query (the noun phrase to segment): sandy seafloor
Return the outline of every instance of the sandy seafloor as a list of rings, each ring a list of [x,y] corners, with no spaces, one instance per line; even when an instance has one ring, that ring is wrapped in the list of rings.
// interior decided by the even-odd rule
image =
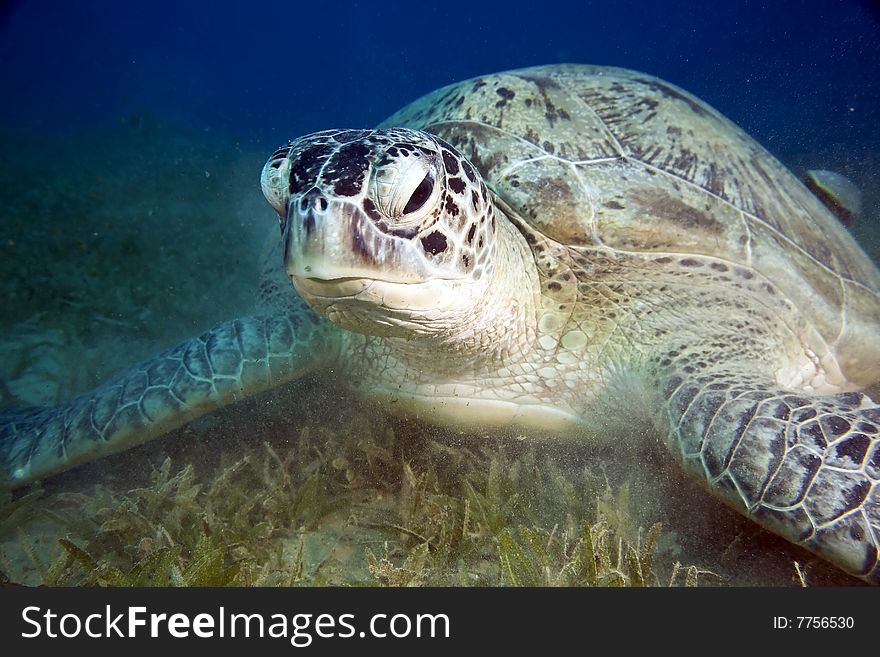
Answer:
[[[258,174],[267,153],[226,136],[167,124],[156,117],[139,116],[68,139],[45,140],[4,137],[0,167],[0,262],[3,308],[0,318],[0,392],[2,405],[52,404],[89,389],[114,373],[223,320],[249,312],[254,304],[261,254],[276,219],[260,195]],[[793,561],[800,563],[809,584],[859,584],[806,553],[755,527],[686,480],[660,450],[635,436],[614,441],[625,446],[555,445],[513,439],[505,441],[449,433],[388,417],[383,410],[347,396],[332,379],[314,378],[224,410],[151,443],[45,481],[40,496],[23,513],[9,497],[0,528],[0,569],[8,582],[34,584],[43,582],[52,561],[64,554],[57,539],[66,537],[83,548],[89,543],[81,528],[71,530],[70,515],[89,515],[98,534],[103,517],[84,502],[100,485],[122,494],[145,485],[170,454],[172,474],[192,462],[203,490],[210,488],[217,463],[267,442],[278,452],[295,449],[305,431],[313,457],[351,494],[344,511],[274,532],[282,553],[289,555],[302,540],[304,573],[316,573],[331,559],[337,568],[327,580],[300,578],[304,582],[356,583],[384,581],[367,567],[366,549],[400,566],[416,532],[394,520],[379,522],[405,492],[392,472],[405,454],[429,470],[439,460],[446,475],[460,463],[476,469],[488,467],[485,453],[503,453],[506,468],[520,457],[552,465],[575,481],[601,481],[625,507],[632,528],[663,524],[655,561],[658,584],[668,583],[673,562],[698,566],[702,585],[798,585]],[[876,259],[880,252],[877,184],[880,161],[853,163],[831,145],[826,153],[791,153],[785,161],[794,167],[825,165],[851,174],[866,193],[866,213],[855,234]],[[434,562],[427,583],[494,584],[504,580],[492,550],[457,556],[453,565]],[[322,445],[320,440],[365,442],[351,432],[389,435],[394,433],[394,447],[373,446],[387,467],[374,483],[356,464],[372,463],[365,447],[359,457]],[[596,522],[596,505],[586,500],[573,522]],[[143,548],[161,540],[147,534],[127,538]],[[85,582],[81,572],[57,583]],[[70,492],[86,494],[71,509]],[[559,522],[548,518],[550,536]],[[511,504],[533,504],[520,497]]]

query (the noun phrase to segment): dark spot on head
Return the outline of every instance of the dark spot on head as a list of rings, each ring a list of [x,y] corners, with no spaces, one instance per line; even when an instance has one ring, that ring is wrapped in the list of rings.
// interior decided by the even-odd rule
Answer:
[[[653,261],[658,264],[667,264],[671,262],[672,258],[667,256],[664,256],[657,258]]]
[[[750,280],[754,278],[754,274],[748,270],[740,268],[737,268],[735,271],[738,276],[746,280]]]
[[[702,267],[703,263],[698,260],[691,258],[685,258],[679,261],[682,266],[689,267]]]
[[[468,255],[466,254],[462,254],[462,261],[465,269],[468,269],[470,266],[470,259]]]
[[[425,251],[433,256],[446,250],[447,246],[447,241],[444,234],[438,231],[434,231],[425,237],[421,238],[421,242]]]
[[[328,156],[333,152],[334,146],[327,144],[318,144],[307,148],[296,156],[291,163],[289,174],[289,192],[295,195],[313,186],[317,181],[317,177]]]
[[[557,291],[561,290],[561,286],[562,287],[560,283],[556,281],[552,281],[548,283],[547,288],[551,291]]]
[[[445,167],[448,174],[453,176],[457,174],[459,170],[459,167],[457,158],[447,151],[443,150],[442,154]]]
[[[624,208],[624,206],[615,200],[610,201],[606,202],[602,205],[610,209],[619,210]]]
[[[461,164],[466,176],[471,183],[476,183],[476,176],[475,172],[473,168],[467,160],[462,160]]]
[[[728,271],[728,267],[724,264],[722,263],[714,262],[710,264],[710,266],[713,270],[720,272],[726,272]]]
[[[466,240],[468,244],[472,243],[474,238],[476,229],[476,225],[472,223],[467,234]]]
[[[364,142],[354,142],[343,146],[333,155],[324,170],[324,175],[334,183],[334,192],[340,196],[355,196],[360,192],[365,172],[369,164],[368,158],[372,151]]]
[[[479,203],[479,197],[476,192],[476,190],[472,190],[471,193],[471,198],[472,204],[475,208],[478,207]]]
[[[510,100],[515,97],[515,93],[509,89],[504,87],[500,87],[495,92],[505,100]]]
[[[465,190],[466,186],[465,182],[459,177],[453,177],[448,179],[448,183],[451,189],[457,194],[461,194]]]
[[[458,206],[451,195],[447,195],[445,199],[445,208],[447,213],[453,217],[459,215],[459,210]]]

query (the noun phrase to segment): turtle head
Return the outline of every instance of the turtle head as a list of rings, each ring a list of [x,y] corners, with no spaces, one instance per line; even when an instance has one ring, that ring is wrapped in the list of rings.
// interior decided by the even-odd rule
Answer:
[[[384,130],[331,130],[308,135],[277,150],[264,166],[261,180],[264,195],[279,214],[285,267],[299,294],[316,310],[349,330],[376,335],[402,335],[478,304],[489,285],[496,262],[497,228],[494,205],[484,182],[466,158],[441,139],[421,131],[399,128]]]

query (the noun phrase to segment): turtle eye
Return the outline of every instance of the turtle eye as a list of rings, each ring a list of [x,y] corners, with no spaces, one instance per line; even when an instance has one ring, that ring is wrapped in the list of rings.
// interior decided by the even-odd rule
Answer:
[[[403,210],[403,214],[408,214],[416,211],[423,207],[432,194],[434,186],[434,177],[429,170],[416,188],[410,197]]]
[[[416,222],[430,210],[432,201],[439,195],[438,170],[436,162],[430,153],[403,151],[404,145],[395,145],[389,149],[386,155],[372,173],[369,192],[379,211],[397,224]]]

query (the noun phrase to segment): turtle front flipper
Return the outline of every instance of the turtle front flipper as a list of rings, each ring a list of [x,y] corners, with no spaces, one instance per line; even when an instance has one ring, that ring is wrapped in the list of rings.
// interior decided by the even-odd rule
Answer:
[[[776,385],[726,373],[715,376],[686,367],[663,377],[670,447],[686,468],[724,501],[768,529],[834,563],[850,573],[875,583],[880,583],[880,444],[878,437],[880,409],[867,395],[853,392],[827,396],[810,395],[782,390]]]
[[[14,410],[0,415],[0,480],[5,479],[11,487],[17,487],[94,459],[127,449],[161,435],[221,406],[301,376],[317,364],[325,365],[333,359],[338,334],[308,310],[240,318],[219,325],[117,376],[94,390],[55,407]]]

